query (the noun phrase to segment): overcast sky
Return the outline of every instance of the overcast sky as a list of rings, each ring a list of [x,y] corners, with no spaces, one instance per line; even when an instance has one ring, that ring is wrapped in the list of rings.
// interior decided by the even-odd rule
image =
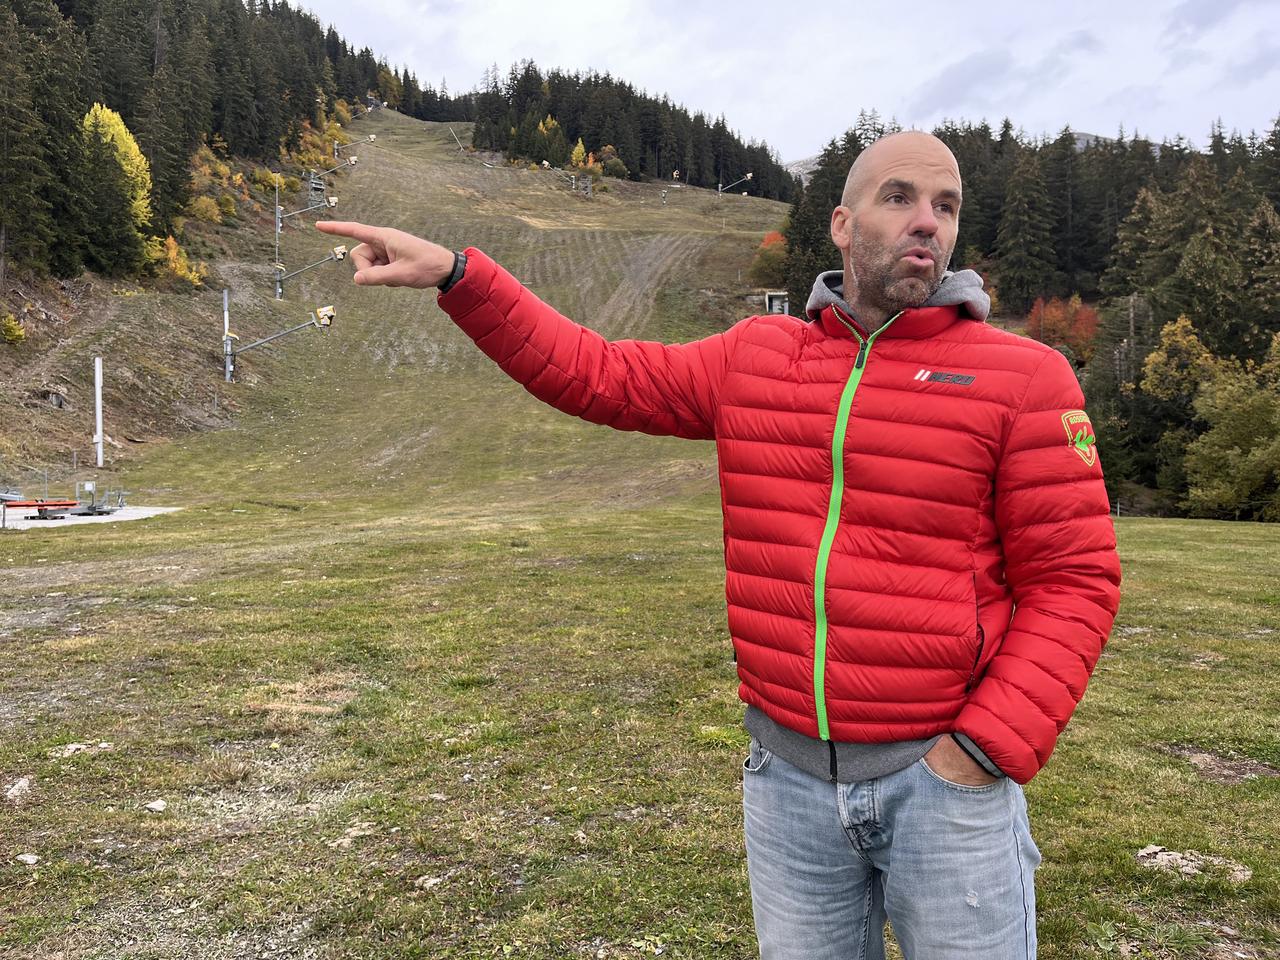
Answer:
[[[438,87],[444,77],[453,93],[474,89],[487,66],[529,58],[545,69],[599,70],[711,116],[721,113],[742,138],[767,141],[786,162],[812,155],[852,124],[860,108],[876,109],[907,127],[929,128],[943,118],[998,121],[1006,115],[1032,135],[1055,133],[1068,123],[1076,131],[1113,136],[1120,125],[1156,140],[1181,133],[1201,146],[1215,117],[1227,127],[1264,134],[1280,110],[1280,0],[1078,0],[1072,3],[889,1],[795,4],[754,0],[696,6],[687,0],[563,2],[443,0],[299,0],[351,42],[415,73],[421,83]]]

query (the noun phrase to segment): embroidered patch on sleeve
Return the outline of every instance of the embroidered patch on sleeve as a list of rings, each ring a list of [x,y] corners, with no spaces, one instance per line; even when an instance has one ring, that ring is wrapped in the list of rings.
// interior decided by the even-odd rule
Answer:
[[[1091,467],[1097,462],[1096,439],[1088,413],[1082,410],[1072,410],[1063,414],[1062,419],[1070,448],[1080,456],[1087,466]]]

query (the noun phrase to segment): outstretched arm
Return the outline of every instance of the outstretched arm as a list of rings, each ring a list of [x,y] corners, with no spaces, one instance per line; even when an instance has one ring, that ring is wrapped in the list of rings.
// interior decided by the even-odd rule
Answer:
[[[744,324],[694,343],[672,345],[634,340],[611,341],[555,312],[479,249],[467,248],[464,276],[439,296],[439,305],[502,369],[534,395],[563,412],[620,429],[701,439],[713,438],[716,404],[733,346]],[[361,242],[349,254],[356,266],[356,284],[427,288],[443,284],[453,272],[456,257],[452,251],[398,230],[355,223],[322,221],[317,225],[323,232],[350,237]]]

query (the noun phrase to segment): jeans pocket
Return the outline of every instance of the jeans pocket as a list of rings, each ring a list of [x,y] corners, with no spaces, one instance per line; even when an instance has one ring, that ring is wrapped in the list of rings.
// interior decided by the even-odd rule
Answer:
[[[922,768],[930,778],[947,788],[961,793],[980,794],[994,792],[1006,783],[1007,778],[999,778],[988,784],[978,785],[961,784],[950,780],[940,775],[929,766],[923,756],[918,762],[918,766]]]
[[[1024,792],[1020,786],[1015,784],[1015,790],[1017,795],[1015,799],[1015,808],[1020,848],[1023,859],[1030,867],[1032,871],[1036,870],[1042,862],[1042,855],[1032,835],[1027,806]]]
[[[743,760],[743,771],[747,774],[757,774],[762,773],[769,763],[773,756],[772,752],[763,747],[753,735],[750,739],[749,755]]]

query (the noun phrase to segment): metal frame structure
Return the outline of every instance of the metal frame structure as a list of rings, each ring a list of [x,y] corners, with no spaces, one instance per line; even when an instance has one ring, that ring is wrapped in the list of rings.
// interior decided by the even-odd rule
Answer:
[[[745,175],[732,183],[725,185],[717,183],[717,193],[718,197],[722,195],[733,187],[743,182],[752,180],[753,176],[753,172],[747,172]]]
[[[355,166],[358,161],[358,156],[352,156],[341,161],[333,167],[314,175],[318,177],[324,177],[348,166]]]
[[[553,167],[548,160],[543,160],[541,164],[543,168],[552,172],[561,179],[570,183],[572,192],[577,192],[578,184],[578,176],[575,174],[566,174],[563,170]]]
[[[288,273],[284,272],[284,265],[278,262],[274,264],[276,273],[275,278],[275,297],[278,301],[283,299],[283,282],[304,272],[329,262],[340,262],[346,258],[348,252],[346,245],[340,245],[333,248],[329,255],[320,260],[297,269]]]
[[[374,144],[377,139],[377,134],[370,134],[368,137],[358,140],[351,141],[345,144],[341,144],[335,139],[333,142],[333,153],[335,161],[340,159],[340,151],[348,147],[358,145],[364,143]]]
[[[335,208],[338,202],[338,197],[327,196],[324,200],[310,205],[306,207],[287,213],[283,213],[283,207],[277,204],[276,208],[277,224],[277,233],[282,228],[284,219],[318,210],[324,208]]]
[[[334,305],[318,306],[312,313],[307,321],[257,340],[237,349],[232,342],[240,339],[229,331],[229,291],[225,288],[223,292],[224,312],[224,326],[223,349],[225,382],[232,382],[236,358],[247,351],[308,327],[322,329],[330,327],[336,315]]]
[[[290,217],[320,209],[336,207],[339,198],[330,196],[325,198],[322,202],[312,204],[304,208],[285,214],[282,207],[279,203],[279,183],[278,178],[275,187],[274,250],[273,265],[276,269],[277,276],[276,299],[282,299],[282,293],[279,284],[279,275],[283,269],[280,256],[280,237],[283,227],[283,221]]]

